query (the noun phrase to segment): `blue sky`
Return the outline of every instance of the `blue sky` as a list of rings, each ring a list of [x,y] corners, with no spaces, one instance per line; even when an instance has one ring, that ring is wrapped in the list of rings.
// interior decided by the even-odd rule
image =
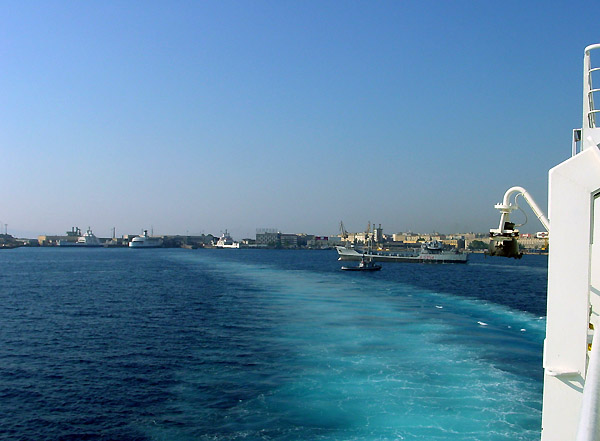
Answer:
[[[256,228],[276,228],[289,233],[336,234],[340,219],[352,231],[364,230],[367,221],[382,224],[386,233],[411,230],[425,232],[485,231],[497,225],[498,215],[494,207],[508,187],[519,185],[526,187],[542,208],[547,206],[547,170],[570,156],[570,130],[581,125],[583,47],[600,41],[597,25],[600,9],[599,2],[352,1],[84,2],[1,2],[0,9],[0,154],[2,158],[0,220],[16,236],[62,233],[73,226],[90,227],[100,236],[130,234],[152,226],[156,234],[218,234],[226,228],[237,238],[253,237]],[[522,231],[542,230],[528,208],[529,223]]]

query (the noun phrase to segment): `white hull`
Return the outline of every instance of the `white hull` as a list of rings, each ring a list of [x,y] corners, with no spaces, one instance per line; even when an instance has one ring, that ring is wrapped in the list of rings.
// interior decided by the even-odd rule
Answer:
[[[130,249],[131,248],[157,248],[162,247],[162,240],[160,239],[148,239],[141,241],[136,241],[135,238],[129,244]]]
[[[97,244],[80,243],[74,242],[70,242],[61,240],[58,242],[58,246],[61,247],[83,248],[85,248],[102,247],[103,245],[99,243]]]
[[[359,261],[366,257],[374,261],[380,262],[415,263],[467,263],[468,255],[465,253],[450,252],[432,253],[419,252],[409,253],[378,252],[374,251],[362,253],[354,249],[341,246],[337,246],[336,249],[339,256],[338,260],[343,261]]]
[[[235,249],[240,248],[239,243],[235,243],[233,244],[227,244],[221,245],[217,244],[216,247],[218,248],[222,248],[224,249],[229,248],[233,248]]]
[[[131,248],[158,248],[162,247],[162,242],[161,242],[157,244],[152,243],[148,244],[149,243],[130,243],[129,246]]]

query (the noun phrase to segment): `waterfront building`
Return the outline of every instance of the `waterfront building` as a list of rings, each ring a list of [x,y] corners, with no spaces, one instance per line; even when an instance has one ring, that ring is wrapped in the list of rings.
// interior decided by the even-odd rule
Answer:
[[[407,236],[407,234],[403,233],[396,233],[392,235],[392,241],[395,242],[404,242]]]
[[[62,240],[69,240],[76,243],[77,239],[76,237],[74,241],[72,238],[68,236],[50,235],[41,235],[39,236],[38,237],[38,242],[39,246],[57,246],[59,241]]]
[[[459,249],[464,249],[465,247],[465,239],[458,238],[456,239],[440,239],[439,241],[445,245],[447,247]]]
[[[286,248],[297,248],[298,246],[298,235],[294,234],[282,234],[284,233],[280,234],[280,240],[281,246],[285,247]]]
[[[281,234],[278,230],[274,229],[258,229],[256,235],[256,246],[281,246]]]
[[[376,243],[380,243],[384,242],[384,237],[383,230],[381,226],[381,224],[379,224],[378,228],[374,228],[374,240]]]
[[[311,236],[307,241],[307,247],[314,249],[325,249],[340,245],[342,245],[342,239],[338,236]]]

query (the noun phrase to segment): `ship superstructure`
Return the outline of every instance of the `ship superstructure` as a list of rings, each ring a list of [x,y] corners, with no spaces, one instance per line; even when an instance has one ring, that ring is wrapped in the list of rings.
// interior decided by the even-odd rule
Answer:
[[[591,67],[591,52],[595,51],[597,64],[600,57],[600,43],[586,47],[584,54],[583,116],[582,128],[573,132],[572,157],[550,170],[549,175],[549,204],[548,211],[550,223],[548,274],[547,330],[544,351],[544,391],[542,425],[542,441],[595,440],[600,439],[600,405],[600,341],[596,341],[595,333],[600,327],[600,131],[595,118],[600,111],[594,107],[594,97],[600,90],[593,87],[592,80],[594,76],[600,80],[600,67]]]
[[[69,238],[77,237],[77,241],[67,240],[58,240],[58,246],[63,247],[99,247],[103,246],[102,242],[95,236],[90,227],[88,227],[87,231],[82,235],[79,228],[73,227],[72,231],[66,233]]]
[[[507,191],[503,202],[495,206],[502,212],[499,228],[489,231],[493,242],[489,245],[491,254],[520,258],[517,242],[518,232],[510,221],[510,212],[517,206],[510,203],[511,194],[523,195],[549,233],[547,322],[543,361],[544,373],[544,385],[542,419],[542,441],[600,441],[600,342],[595,334],[600,328],[600,131],[596,118],[600,111],[594,107],[594,96],[600,93],[593,85],[593,77],[600,85],[600,67],[593,67],[591,60],[592,51],[600,61],[600,43],[584,48],[583,117],[582,128],[573,130],[572,156],[549,171],[548,220],[543,216],[523,187],[513,187]]]
[[[158,248],[163,246],[163,240],[159,237],[149,236],[147,230],[143,230],[143,234],[135,237],[129,242],[129,248]]]
[[[220,248],[238,248],[240,247],[239,242],[235,242],[229,234],[227,230],[225,230],[225,233],[223,233],[216,243],[215,247]]]

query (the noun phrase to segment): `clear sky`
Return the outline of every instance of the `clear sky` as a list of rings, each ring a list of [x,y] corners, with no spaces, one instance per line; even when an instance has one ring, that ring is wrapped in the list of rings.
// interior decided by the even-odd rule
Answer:
[[[0,220],[13,235],[62,234],[73,226],[90,227],[100,236],[131,234],[153,226],[155,234],[220,234],[226,227],[235,238],[254,237],[256,228],[277,228],[285,233],[336,234],[341,219],[350,231],[363,231],[368,221],[381,224],[387,234],[401,231],[484,232],[497,225],[499,217],[493,205],[501,200],[505,190],[514,185],[525,186],[543,208],[547,206],[547,170],[570,156],[571,129],[581,126],[583,47],[600,41],[600,2],[562,1],[247,1],[118,1],[84,2],[0,1]],[[527,207],[529,223],[522,231],[543,230]]]

